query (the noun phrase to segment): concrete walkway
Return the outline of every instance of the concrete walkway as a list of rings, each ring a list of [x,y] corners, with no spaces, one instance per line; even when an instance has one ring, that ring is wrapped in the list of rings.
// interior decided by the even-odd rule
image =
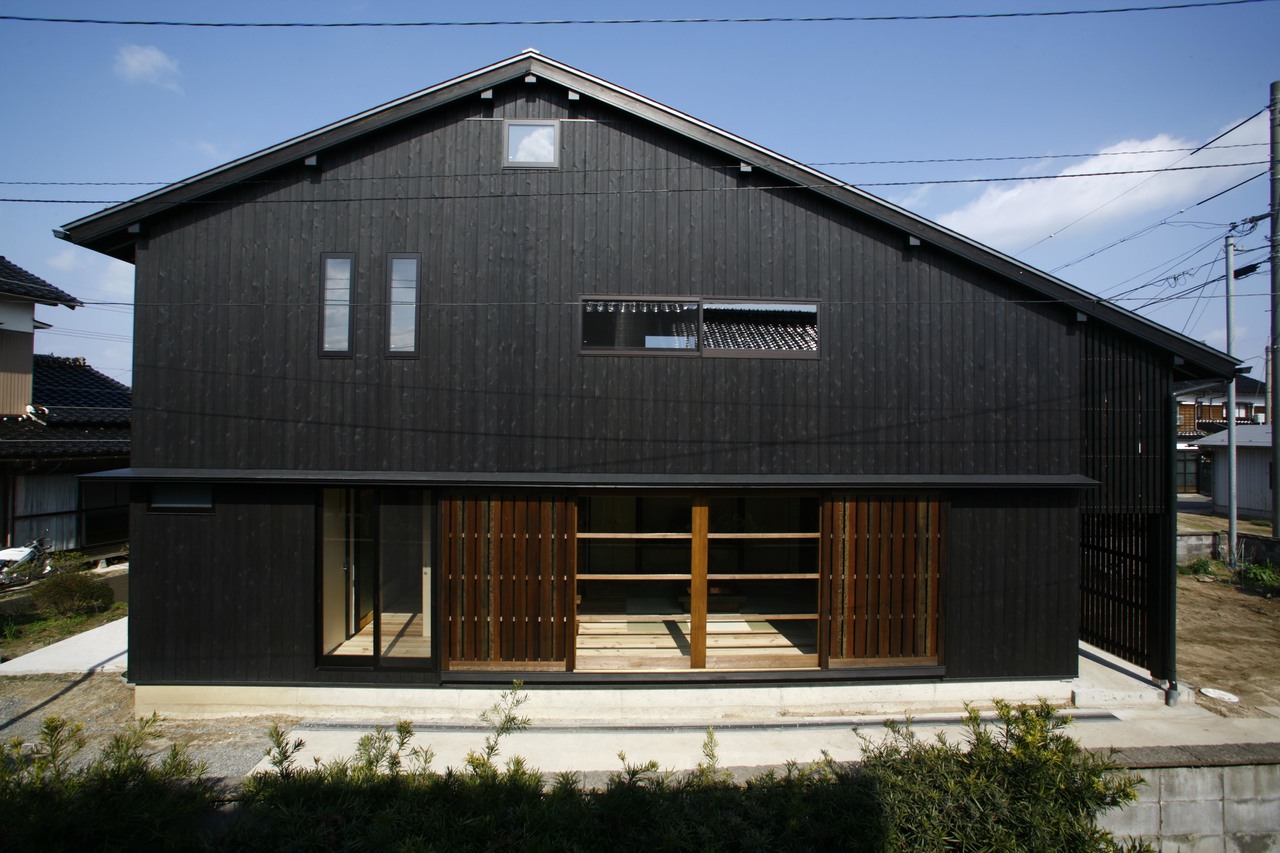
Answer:
[[[92,671],[121,672],[127,670],[127,617],[125,617],[0,664],[0,676],[52,673],[83,673]]]

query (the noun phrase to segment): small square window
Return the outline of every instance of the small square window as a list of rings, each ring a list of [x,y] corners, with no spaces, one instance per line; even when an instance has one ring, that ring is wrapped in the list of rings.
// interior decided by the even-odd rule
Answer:
[[[555,168],[559,166],[559,123],[555,121],[538,121],[510,120],[505,123],[505,166]]]

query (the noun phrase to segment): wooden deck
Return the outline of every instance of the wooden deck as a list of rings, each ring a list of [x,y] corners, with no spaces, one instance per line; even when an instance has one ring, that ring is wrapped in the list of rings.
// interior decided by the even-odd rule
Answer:
[[[384,613],[382,622],[383,644],[382,657],[424,658],[432,656],[430,636],[423,636],[422,614]],[[333,650],[332,655],[373,656],[374,626],[371,622],[359,632]]]
[[[689,616],[625,616],[593,615],[579,617],[576,652],[576,671],[684,670],[690,668]],[[754,618],[737,614],[713,614],[708,617],[707,667],[730,669],[783,668],[817,667],[816,620]]]

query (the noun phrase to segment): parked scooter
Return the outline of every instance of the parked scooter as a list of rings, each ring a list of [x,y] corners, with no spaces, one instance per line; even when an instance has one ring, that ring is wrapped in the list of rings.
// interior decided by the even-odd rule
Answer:
[[[21,585],[49,572],[50,568],[48,561],[43,558],[50,551],[46,539],[34,539],[24,545],[0,550],[0,589]]]

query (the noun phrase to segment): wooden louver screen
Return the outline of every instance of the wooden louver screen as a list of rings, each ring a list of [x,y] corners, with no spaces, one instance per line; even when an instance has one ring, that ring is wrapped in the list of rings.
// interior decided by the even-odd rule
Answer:
[[[444,667],[451,669],[565,669],[571,665],[573,611],[572,570],[576,531],[576,505],[570,500],[529,498],[509,495],[490,495],[477,498],[446,497],[440,504],[444,604],[447,610]]]
[[[940,652],[940,580],[944,557],[946,503],[929,499],[848,496],[829,499],[823,504],[821,550],[827,618],[827,664],[833,667],[896,664],[937,664]]]

